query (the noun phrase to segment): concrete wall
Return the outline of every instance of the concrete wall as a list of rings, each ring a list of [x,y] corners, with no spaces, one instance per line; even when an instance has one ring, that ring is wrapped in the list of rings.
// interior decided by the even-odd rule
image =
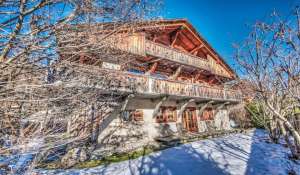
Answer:
[[[176,134],[177,132],[176,122],[162,123],[156,123],[156,122],[155,118],[152,117],[154,109],[143,109],[144,115],[144,119],[143,124],[144,132],[147,133],[148,136],[153,139],[153,138],[161,136],[166,136],[168,133],[172,132],[170,133]]]
[[[111,122],[103,131],[99,136],[98,139],[100,150],[98,148],[98,151],[103,152],[120,152],[133,150],[141,147],[146,145],[151,142],[152,142],[152,138],[150,138],[148,133],[145,132],[145,130],[144,123],[125,122],[120,119],[120,117],[115,117]]]
[[[229,119],[228,111],[225,108],[224,110],[220,110],[214,114],[214,120],[208,121],[201,121],[199,116],[199,114],[197,119],[198,125],[198,131],[201,132],[209,132],[213,130],[229,130],[231,129]]]
[[[128,104],[126,108],[128,110],[133,110],[138,109],[143,111],[143,121],[135,122],[125,122],[118,116],[111,116],[113,118],[106,128],[102,132],[99,137],[98,140],[103,146],[109,149],[114,149],[117,151],[125,150],[129,150],[146,145],[153,142],[155,137],[164,136],[172,134],[177,135],[178,131],[177,125],[182,125],[182,119],[177,115],[177,122],[161,123],[156,123],[153,113],[155,106],[160,100],[135,99],[131,99]],[[215,115],[214,120],[210,121],[201,121],[197,109],[197,120],[198,128],[199,132],[209,132],[213,130],[226,130],[230,129],[228,113],[227,109],[223,109],[218,111]],[[167,101],[163,103],[163,106],[177,106],[177,114],[179,111],[181,104],[174,101]],[[187,106],[191,107],[195,107],[197,105],[192,103]]]

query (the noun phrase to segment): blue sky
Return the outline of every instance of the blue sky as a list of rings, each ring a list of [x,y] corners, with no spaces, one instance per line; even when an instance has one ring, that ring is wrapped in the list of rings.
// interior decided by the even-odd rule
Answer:
[[[178,0],[165,0],[163,13],[163,17],[168,18],[187,18],[198,31],[217,51],[232,67],[234,67],[233,58],[234,50],[232,47],[232,43],[239,43],[246,38],[250,31],[249,26],[253,25],[257,20],[261,20],[265,21],[268,20],[268,16],[275,10],[283,16],[289,15],[293,7],[300,3],[300,0],[184,0],[186,1]]]

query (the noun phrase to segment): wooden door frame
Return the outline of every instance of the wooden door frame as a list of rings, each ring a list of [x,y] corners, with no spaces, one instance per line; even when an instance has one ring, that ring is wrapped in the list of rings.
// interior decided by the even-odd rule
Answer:
[[[196,108],[192,107],[189,107],[185,109],[182,115],[182,119],[183,123],[182,124],[184,129],[185,129],[189,132],[198,132],[198,128],[197,117]],[[192,121],[189,121],[187,115],[186,117],[187,113],[186,114],[187,110],[190,110],[192,113]],[[190,128],[188,123],[191,122],[192,122],[192,125],[196,126],[192,128]]]

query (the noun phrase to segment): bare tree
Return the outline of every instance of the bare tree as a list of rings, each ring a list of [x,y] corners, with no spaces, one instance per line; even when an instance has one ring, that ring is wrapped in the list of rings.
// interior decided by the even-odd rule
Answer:
[[[130,87],[127,81],[120,80],[113,80],[114,75],[104,71],[99,71],[99,66],[105,58],[117,55],[120,60],[124,60],[123,65],[131,61],[119,58],[127,58],[126,53],[113,51],[108,46],[116,42],[115,35],[121,32],[123,36],[131,33],[141,20],[148,18],[150,13],[157,9],[159,1],[133,0],[120,1],[116,0],[109,1],[87,0],[36,0],[32,1],[24,0],[12,0],[10,1],[0,1],[0,92],[0,136],[1,154],[7,157],[7,162],[0,165],[6,166],[14,161],[17,166],[7,172],[14,174],[21,174],[25,172],[29,173],[35,167],[37,162],[41,161],[58,148],[65,147],[72,147],[79,145],[94,144],[97,140],[100,129],[99,123],[123,100],[126,94],[119,94],[113,93],[105,94],[98,89],[112,89],[118,86]],[[21,154],[29,156],[29,163],[23,162]]]
[[[294,156],[299,158],[300,148],[300,136],[293,124],[295,117],[295,112],[298,107],[299,110],[299,93],[300,61],[299,53],[300,31],[299,10],[297,7],[294,13],[287,18],[283,18],[275,13],[272,14],[268,22],[257,22],[254,26],[253,31],[243,45],[238,48],[236,59],[240,66],[241,70],[246,78],[251,82],[260,102],[262,102],[262,106],[265,114],[269,121],[270,134],[271,138],[276,138],[279,129],[283,134]],[[293,135],[294,141],[289,140],[288,135]]]

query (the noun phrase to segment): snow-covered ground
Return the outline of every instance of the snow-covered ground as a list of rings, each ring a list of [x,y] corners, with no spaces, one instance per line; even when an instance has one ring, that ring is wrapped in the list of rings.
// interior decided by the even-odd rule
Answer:
[[[244,174],[254,174],[261,175],[265,174],[284,175],[292,168],[300,175],[300,162],[296,163],[288,159],[289,150],[281,145],[275,144],[267,143],[268,137],[264,130],[254,130],[249,132],[246,134],[234,134],[219,138],[197,141],[161,151],[136,159],[88,169],[54,170],[50,171],[38,170],[36,174],[51,174],[55,175],[68,174],[89,174],[112,175],[129,175],[146,174],[153,175],[157,174],[162,175],[201,175],[199,174],[208,175],[235,174],[241,175]]]

